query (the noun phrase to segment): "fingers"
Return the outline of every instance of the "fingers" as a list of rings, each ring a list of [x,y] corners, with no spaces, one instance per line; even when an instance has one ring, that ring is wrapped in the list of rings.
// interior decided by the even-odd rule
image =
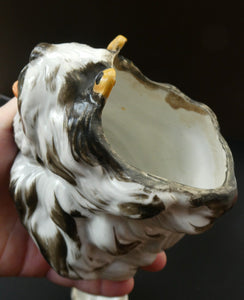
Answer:
[[[58,284],[69,287],[75,287],[78,289],[90,294],[100,295],[108,297],[111,297],[122,296],[131,292],[134,286],[134,282],[133,278],[123,281],[96,280],[73,280],[66,278],[62,277],[55,272],[54,270],[50,269],[46,276],[49,280],[57,284]]]
[[[160,271],[161,270],[165,267],[167,262],[167,258],[165,252],[162,252],[158,254],[155,261],[149,266],[142,267],[141,269],[152,272]]]
[[[17,111],[17,100],[18,99],[14,98],[6,104],[0,108],[0,180],[1,184],[0,189],[4,187],[4,180],[7,188],[8,185],[7,182],[9,179],[8,177],[10,168],[15,157],[17,152],[17,147],[14,141],[13,133],[12,128],[13,119]]]
[[[3,106],[0,109],[0,130],[5,129],[11,129],[12,127],[13,119],[17,111],[17,99],[15,98],[13,98]]]
[[[69,287],[75,287],[78,289],[90,294],[100,295],[108,297],[122,296],[131,292],[134,286],[134,279],[132,278],[128,280],[122,281],[97,280],[73,280],[66,278],[62,277],[56,273],[53,269],[50,269],[46,276],[49,280],[57,284]],[[141,269],[148,271],[154,272],[162,270],[166,266],[167,258],[165,252],[160,252],[157,256],[154,262],[149,266],[144,267]]]
[[[77,288],[88,293],[93,294],[100,295],[108,297],[116,297],[125,295],[130,293],[132,290],[134,286],[134,279],[132,278],[127,280],[118,282],[106,280],[90,281],[78,281],[75,286]]]

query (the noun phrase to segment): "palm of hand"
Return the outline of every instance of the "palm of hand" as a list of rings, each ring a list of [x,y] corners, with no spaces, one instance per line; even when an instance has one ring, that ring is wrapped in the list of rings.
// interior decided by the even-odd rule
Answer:
[[[9,174],[12,163],[17,153],[17,148],[13,140],[12,127],[12,120],[16,110],[16,102],[15,100],[1,108],[0,113],[0,182],[0,209],[0,266],[0,276],[44,276],[50,267],[48,265],[42,257],[26,231],[20,222],[16,209],[10,195],[9,188]]]

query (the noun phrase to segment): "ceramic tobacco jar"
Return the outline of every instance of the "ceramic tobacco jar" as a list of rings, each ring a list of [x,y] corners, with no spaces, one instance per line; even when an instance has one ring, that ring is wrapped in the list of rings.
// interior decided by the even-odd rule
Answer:
[[[104,49],[96,49],[79,43],[53,44],[38,44],[30,54],[30,60],[19,76],[18,83],[14,88],[18,101],[18,112],[14,121],[15,139],[20,151],[11,170],[11,190],[22,221],[47,261],[60,275],[72,278],[124,280],[134,275],[138,267],[148,265],[153,262],[158,252],[173,245],[186,234],[198,234],[210,228],[216,219],[232,207],[237,193],[231,151],[221,135],[215,114],[206,105],[192,100],[172,85],[157,83],[146,78],[133,63],[118,54],[127,39],[119,35]]]

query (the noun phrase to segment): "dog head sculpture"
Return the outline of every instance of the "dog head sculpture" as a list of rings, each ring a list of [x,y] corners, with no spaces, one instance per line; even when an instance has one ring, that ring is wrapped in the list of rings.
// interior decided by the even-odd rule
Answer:
[[[216,118],[212,111],[204,105],[191,100],[171,85],[159,84],[149,80],[128,60],[118,55],[126,40],[123,36],[119,36],[105,49],[96,49],[76,43],[54,45],[42,43],[36,46],[31,54],[29,63],[20,74],[18,82],[18,113],[15,118],[14,125],[16,142],[20,150],[11,171],[11,190],[22,221],[44,256],[53,268],[64,277],[89,279],[102,278],[120,280],[133,276],[139,266],[148,265],[155,259],[156,253],[176,243],[185,233],[194,234],[205,231],[212,226],[213,221],[232,206],[236,191],[232,157],[229,149],[219,132]]]

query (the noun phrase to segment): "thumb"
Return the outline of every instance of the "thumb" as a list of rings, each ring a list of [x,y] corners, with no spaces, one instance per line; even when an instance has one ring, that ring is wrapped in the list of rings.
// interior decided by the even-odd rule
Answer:
[[[0,109],[0,133],[5,130],[9,130],[9,132],[12,128],[13,119],[17,111],[17,99],[15,98],[13,98],[3,106]]]
[[[13,122],[13,119],[17,111],[17,100],[15,97],[6,104],[0,108],[0,180],[2,181],[3,178],[7,178],[7,174],[8,174],[13,161],[16,155],[17,151],[17,147],[14,141],[12,126]]]

